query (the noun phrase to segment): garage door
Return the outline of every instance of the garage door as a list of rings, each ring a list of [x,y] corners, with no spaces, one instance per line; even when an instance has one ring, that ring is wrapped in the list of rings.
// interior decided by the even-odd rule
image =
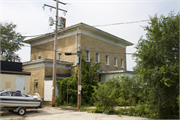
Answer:
[[[52,80],[45,80],[44,89],[44,101],[52,101]],[[58,93],[57,87],[56,88],[56,97]]]

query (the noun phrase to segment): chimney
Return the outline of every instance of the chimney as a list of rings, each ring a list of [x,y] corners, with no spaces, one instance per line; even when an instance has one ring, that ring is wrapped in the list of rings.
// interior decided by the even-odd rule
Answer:
[[[66,27],[66,19],[62,17],[59,17],[58,22],[58,29],[62,29]]]

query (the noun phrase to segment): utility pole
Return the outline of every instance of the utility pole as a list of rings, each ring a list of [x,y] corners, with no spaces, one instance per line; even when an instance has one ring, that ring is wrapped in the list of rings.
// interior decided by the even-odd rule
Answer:
[[[78,50],[78,53],[77,53],[79,57],[78,70],[78,97],[77,100],[78,98],[77,103],[77,108],[80,109],[81,107],[81,92],[82,88],[81,83],[81,47],[79,52]]]
[[[77,101],[77,109],[80,109],[81,107],[81,92],[82,88],[81,83],[81,48],[78,48],[80,49],[76,52],[78,53],[65,53],[65,55],[78,55],[79,60],[78,63],[78,87],[77,90],[78,88]]]
[[[58,16],[58,0],[56,0],[56,15],[55,30],[54,45],[54,52],[53,67],[53,85],[52,89],[53,87],[52,94],[52,107],[55,107],[55,92],[56,88],[55,90],[56,84],[56,57],[57,43],[57,30]]]
[[[68,11],[60,9],[58,7],[58,3],[60,3],[64,5],[66,5],[66,3],[60,2],[57,0],[53,0],[56,1],[56,8],[52,6],[44,4],[44,6],[45,6],[56,9],[56,17],[55,26],[55,30],[54,45],[54,51],[53,66],[53,78],[52,93],[52,107],[55,107],[55,95],[56,81],[56,56],[57,46],[57,42],[58,28],[58,10],[60,10],[66,12]]]

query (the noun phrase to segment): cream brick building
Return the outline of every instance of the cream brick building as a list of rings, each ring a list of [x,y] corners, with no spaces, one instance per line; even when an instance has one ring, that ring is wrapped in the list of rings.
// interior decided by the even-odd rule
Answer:
[[[126,70],[126,47],[133,45],[132,43],[101,30],[83,23],[81,23],[62,29],[58,31],[57,50],[57,77],[62,78],[69,76],[73,74],[77,68],[77,56],[75,55],[67,56],[63,53],[68,52],[75,53],[81,49],[84,56],[84,60],[85,58],[88,63],[92,58],[93,62],[103,62],[100,69],[103,71]],[[31,61],[23,63],[23,68],[25,72],[31,72],[31,93],[36,89],[40,94],[44,101],[45,81],[47,79],[52,79],[52,68],[53,64],[52,61],[54,53],[54,33],[44,35],[24,41],[26,43],[31,44]]]

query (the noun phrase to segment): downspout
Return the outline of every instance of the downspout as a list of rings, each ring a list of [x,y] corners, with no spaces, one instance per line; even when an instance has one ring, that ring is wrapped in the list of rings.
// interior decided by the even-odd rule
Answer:
[[[75,58],[76,64],[71,66],[72,67],[76,67],[77,65],[77,57],[78,45],[78,36],[79,28],[77,28],[76,39],[76,60]]]

